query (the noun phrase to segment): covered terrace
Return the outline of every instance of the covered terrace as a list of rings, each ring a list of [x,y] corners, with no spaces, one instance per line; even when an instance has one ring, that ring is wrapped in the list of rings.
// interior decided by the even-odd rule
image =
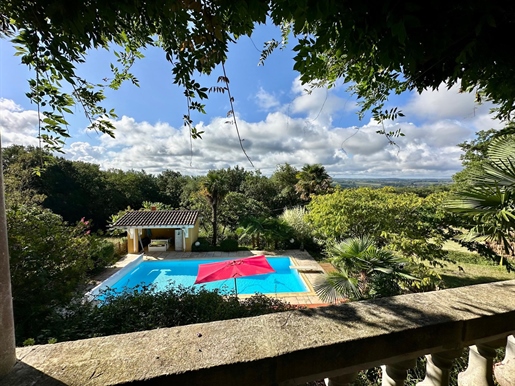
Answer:
[[[199,231],[199,212],[190,210],[152,210],[150,211],[129,211],[113,224],[112,228],[125,230],[127,233],[128,253],[137,253],[143,250],[146,245],[148,245],[148,251],[164,251],[173,250],[178,251],[191,252],[193,243],[197,240]]]

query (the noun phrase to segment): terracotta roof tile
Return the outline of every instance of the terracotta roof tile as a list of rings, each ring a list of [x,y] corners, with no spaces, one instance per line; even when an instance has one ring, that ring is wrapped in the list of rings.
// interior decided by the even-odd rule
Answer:
[[[134,211],[128,212],[117,221],[112,227],[141,227],[164,226],[173,226],[194,225],[198,217],[199,213],[198,211],[183,210],[162,210],[158,211]]]

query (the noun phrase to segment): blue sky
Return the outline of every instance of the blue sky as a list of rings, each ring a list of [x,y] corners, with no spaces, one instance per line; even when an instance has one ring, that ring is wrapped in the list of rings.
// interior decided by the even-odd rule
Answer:
[[[472,139],[477,130],[502,127],[501,123],[490,119],[490,104],[476,105],[473,95],[459,93],[457,87],[426,92],[422,94],[406,93],[391,100],[390,104],[403,110],[406,116],[401,121],[387,123],[388,130],[402,129],[406,136],[397,140],[397,146],[391,146],[383,136],[376,134],[380,127],[367,116],[361,122],[356,115],[356,99],[347,93],[345,84],[329,90],[316,89],[308,95],[293,68],[293,41],[283,50],[276,50],[262,66],[258,66],[261,49],[265,40],[280,39],[279,29],[261,25],[251,38],[243,37],[230,48],[226,67],[244,146],[255,166],[265,174],[271,174],[278,164],[287,162],[299,168],[306,163],[322,163],[333,177],[431,177],[448,178],[461,168],[458,143]],[[141,84],[139,88],[127,83],[118,90],[108,90],[105,106],[116,110],[116,140],[85,129],[88,123],[79,107],[69,121],[71,138],[66,141],[65,157],[99,164],[102,168],[133,169],[156,173],[168,169],[191,175],[204,174],[210,169],[240,165],[246,169],[252,169],[238,143],[234,126],[226,123],[229,101],[226,95],[212,94],[206,103],[207,115],[193,115],[195,123],[205,132],[202,140],[194,140],[191,148],[187,129],[183,127],[182,118],[187,108],[181,89],[172,84],[171,66],[160,49],[146,50],[144,59],[137,62],[132,71]],[[9,41],[0,40],[0,126],[3,147],[13,144],[37,144],[37,110],[25,96],[30,71],[19,62]],[[109,64],[115,60],[111,52],[91,52],[79,71],[93,83],[110,76]],[[200,76],[200,82],[207,87],[215,85],[222,69],[216,69],[211,76]]]

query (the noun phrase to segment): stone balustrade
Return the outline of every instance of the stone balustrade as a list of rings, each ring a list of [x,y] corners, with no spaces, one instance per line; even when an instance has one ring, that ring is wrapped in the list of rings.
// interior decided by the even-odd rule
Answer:
[[[403,385],[407,370],[414,366],[417,357],[427,356],[427,376],[418,386],[447,386],[452,361],[470,346],[469,368],[458,376],[459,386],[492,385],[494,375],[501,386],[515,385],[515,338],[509,336],[515,332],[515,280],[433,292],[407,295],[321,308],[280,313],[250,318],[199,324],[17,349],[18,362],[10,373],[0,381],[1,385],[17,386],[34,385],[44,386],[67,385],[210,385],[300,385],[308,381],[325,378],[328,385],[349,385],[358,371],[382,365],[383,385]],[[505,360],[493,367],[494,348],[507,345]]]

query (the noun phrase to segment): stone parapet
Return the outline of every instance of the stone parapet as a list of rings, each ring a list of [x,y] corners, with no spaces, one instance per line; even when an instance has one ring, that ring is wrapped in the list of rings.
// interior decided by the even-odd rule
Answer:
[[[425,293],[413,294],[314,309],[300,310],[255,317],[177,327],[17,349],[18,361],[14,368],[0,383],[14,386],[37,385],[43,386],[54,385],[163,385],[178,384],[201,385],[297,385],[310,380],[327,378],[337,380],[339,376],[380,365],[393,369],[420,356],[454,351],[472,345],[482,347],[490,342],[505,338],[515,332],[515,280]]]

